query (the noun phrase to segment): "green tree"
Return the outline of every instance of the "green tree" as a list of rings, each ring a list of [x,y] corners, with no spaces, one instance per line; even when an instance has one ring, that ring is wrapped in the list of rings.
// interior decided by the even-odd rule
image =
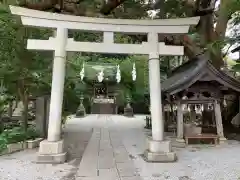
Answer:
[[[24,107],[22,123],[24,128],[27,128],[28,105],[29,97],[37,95],[39,93],[44,93],[41,91],[49,89],[49,78],[51,67],[49,67],[49,54],[44,56],[39,53],[30,52],[26,50],[26,41],[28,37],[36,36],[37,35],[43,37],[47,34],[48,30],[38,30],[32,29],[28,29],[22,26],[18,18],[14,17],[10,14],[8,9],[7,4],[0,4],[0,36],[1,40],[0,49],[0,60],[1,64],[0,71],[0,76],[3,81],[5,86],[7,89],[9,94],[19,98],[23,103]]]

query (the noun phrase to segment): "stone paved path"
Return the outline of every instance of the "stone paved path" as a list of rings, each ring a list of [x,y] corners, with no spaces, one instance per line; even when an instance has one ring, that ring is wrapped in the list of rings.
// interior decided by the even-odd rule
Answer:
[[[110,116],[103,116],[98,116],[98,121],[102,122],[102,127],[94,128],[92,136],[86,149],[79,167],[79,169],[76,175],[76,180],[135,180],[141,180],[141,178],[137,171],[131,158],[122,142],[122,140],[115,128],[110,128],[114,126],[114,122]]]

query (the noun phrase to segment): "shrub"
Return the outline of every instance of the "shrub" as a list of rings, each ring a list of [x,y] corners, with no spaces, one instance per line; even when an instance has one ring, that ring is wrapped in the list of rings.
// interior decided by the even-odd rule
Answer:
[[[16,127],[14,128],[6,131],[8,132],[7,137],[7,143],[10,144],[19,142],[23,141],[27,139],[27,133],[23,130],[24,129],[20,127]]]
[[[0,152],[4,151],[7,147],[7,134],[4,132],[0,134]]]
[[[28,127],[26,134],[26,138],[27,140],[31,139],[35,139],[39,137],[39,134],[34,127],[30,127],[29,129]]]
[[[25,133],[24,129],[21,127],[14,127],[16,128],[8,129],[4,130],[0,135],[0,152],[1,152],[5,149],[6,149],[8,144],[11,144],[21,142],[26,140],[35,139],[38,137],[39,137],[39,132],[38,134],[34,127],[29,127]]]

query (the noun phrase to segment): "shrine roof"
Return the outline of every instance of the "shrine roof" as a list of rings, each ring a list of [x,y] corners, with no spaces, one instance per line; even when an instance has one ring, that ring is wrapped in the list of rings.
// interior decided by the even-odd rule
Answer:
[[[180,66],[174,70],[171,76],[162,83],[162,92],[168,94],[174,94],[179,92],[188,88],[192,85],[199,80],[204,81],[216,81],[224,86],[234,90],[238,92],[240,92],[240,81],[228,75],[220,70],[217,70],[211,63],[205,55],[200,55],[195,58]],[[207,74],[208,79],[202,79],[205,75],[205,78]]]
[[[240,51],[240,46],[237,47],[230,52],[234,53]]]
[[[97,80],[98,73],[102,70],[104,72],[104,76],[106,79],[107,77],[109,81],[116,81],[117,66],[116,64],[108,63],[100,63],[96,64],[96,63],[87,62],[86,64],[85,62],[85,80],[89,81],[96,80]]]

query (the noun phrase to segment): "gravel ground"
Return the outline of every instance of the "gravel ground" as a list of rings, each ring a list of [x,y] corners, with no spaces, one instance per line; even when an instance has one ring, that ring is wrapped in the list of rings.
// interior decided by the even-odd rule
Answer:
[[[37,150],[28,150],[20,152],[9,155],[1,156],[0,159],[0,180],[59,180],[70,172],[72,168],[72,166],[68,164],[54,165],[36,164],[32,161],[34,161],[36,157]]]
[[[83,129],[77,125],[69,127],[67,125],[64,130],[65,149],[68,153],[68,162],[64,164],[55,165],[47,164],[38,164],[34,163],[37,153],[37,149],[31,150],[27,150],[8,155],[0,156],[0,180],[73,180],[78,166],[79,165],[85,148],[90,138],[92,133],[91,128],[87,129]]]
[[[141,155],[145,149],[145,134],[142,129],[144,125],[143,116],[138,116],[135,118],[127,118],[120,116],[111,116],[112,121],[108,121],[108,128],[113,130],[121,136],[124,145],[130,156],[133,159],[135,168],[137,168],[142,180],[240,180],[240,144],[236,141],[229,141],[229,145],[223,145],[215,147],[206,146],[192,147],[181,149],[174,149],[178,156],[178,161],[175,163],[167,163],[163,164],[159,163],[146,163],[141,157]],[[50,165],[36,164],[31,161],[35,160],[37,150],[30,150],[21,152],[6,156],[0,156],[0,180],[74,180],[74,175],[77,171],[85,147],[91,135],[91,127],[101,127],[103,123],[99,117],[100,116],[92,115],[87,117],[84,119],[72,119],[67,123],[65,137],[68,143],[66,147],[70,154],[69,158],[70,162],[59,165]]]

